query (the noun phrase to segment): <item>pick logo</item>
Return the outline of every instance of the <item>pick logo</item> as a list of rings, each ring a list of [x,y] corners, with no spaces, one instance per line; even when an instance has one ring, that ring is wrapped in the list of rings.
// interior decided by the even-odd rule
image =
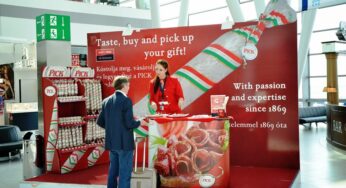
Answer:
[[[247,60],[252,60],[256,58],[258,53],[257,47],[253,44],[249,44],[245,45],[242,49],[242,53],[243,57]]]
[[[46,87],[44,91],[46,96],[52,97],[51,96],[55,95],[56,91],[56,90],[53,86],[49,86],[47,87]]]
[[[209,174],[204,174],[205,175],[201,175],[199,178],[199,185],[204,188],[208,188],[214,185],[215,181],[215,177],[213,175]]]

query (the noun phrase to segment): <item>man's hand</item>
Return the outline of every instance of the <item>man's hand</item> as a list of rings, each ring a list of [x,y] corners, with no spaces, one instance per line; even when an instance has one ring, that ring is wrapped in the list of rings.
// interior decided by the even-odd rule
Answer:
[[[145,119],[141,119],[143,120],[140,120],[140,126],[147,126],[148,124],[148,123]]]

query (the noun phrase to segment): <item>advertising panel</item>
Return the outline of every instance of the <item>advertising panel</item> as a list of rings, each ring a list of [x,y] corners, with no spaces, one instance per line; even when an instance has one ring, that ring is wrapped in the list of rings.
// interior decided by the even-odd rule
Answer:
[[[232,29],[222,30],[220,25],[154,29],[136,31],[130,36],[122,36],[122,32],[94,33],[88,35],[88,66],[94,67],[96,78],[103,81],[103,98],[111,95],[114,91],[111,84],[116,75],[128,75],[131,79],[131,86],[128,96],[132,99],[136,116],[147,116],[154,113],[149,104],[149,83],[156,77],[155,64],[159,59],[165,59],[169,64],[169,71],[171,75],[179,80],[184,94],[183,114],[193,115],[210,114],[210,95],[224,95],[229,97],[229,101],[226,105],[225,113],[232,118],[229,125],[229,151],[230,169],[234,166],[243,166],[299,169],[298,101],[297,72],[297,31],[295,11],[283,4],[286,1],[272,1],[258,22],[248,22],[235,24]],[[106,61],[99,61],[100,50],[109,52],[112,48],[111,58]],[[176,130],[180,135],[187,135],[192,126],[191,124],[184,129]],[[163,148],[168,148],[169,138],[161,134],[161,138],[167,138]],[[151,164],[155,163],[154,158],[149,158]],[[149,140],[153,134],[149,129]],[[157,149],[156,155],[161,150]],[[195,169],[195,173],[201,173]],[[207,176],[208,182],[211,177]]]

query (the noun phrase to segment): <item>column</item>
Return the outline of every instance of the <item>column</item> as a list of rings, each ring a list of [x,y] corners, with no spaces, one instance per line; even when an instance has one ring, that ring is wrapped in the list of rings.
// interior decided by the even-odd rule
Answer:
[[[338,89],[338,82],[337,63],[337,58],[338,54],[335,52],[331,52],[329,53],[325,53],[327,61],[327,87],[323,90],[327,92],[327,100],[329,104],[334,104],[338,105],[339,104]]]
[[[254,0],[256,10],[257,16],[258,19],[260,15],[264,12],[265,8],[265,1],[263,0]]]
[[[188,14],[189,4],[189,0],[183,0],[182,2],[181,0],[180,10],[179,21],[178,26],[187,26],[188,24]]]
[[[239,1],[237,0],[226,0],[227,3],[231,14],[234,21],[235,22],[243,22],[244,20],[244,16],[243,16]]]
[[[302,28],[299,45],[298,54],[298,86],[299,88],[303,77],[302,76],[304,71],[307,67],[306,66],[306,61],[308,53],[309,46],[312,32],[317,10],[315,9],[314,9],[302,12]]]
[[[157,0],[150,0],[151,11],[152,27],[155,28],[160,28],[160,8],[159,1]]]

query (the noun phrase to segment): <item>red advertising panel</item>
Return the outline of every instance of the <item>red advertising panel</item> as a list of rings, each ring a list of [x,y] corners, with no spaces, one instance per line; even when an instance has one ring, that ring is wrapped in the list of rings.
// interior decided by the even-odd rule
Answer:
[[[292,146],[298,146],[298,133],[296,128],[297,112],[296,52],[296,23],[264,30],[258,45],[258,55],[256,59],[248,61],[216,83],[204,92],[196,93],[201,90],[196,86],[190,94],[201,95],[184,108],[184,112],[192,114],[210,114],[210,95],[224,94],[230,96],[230,100],[227,106],[228,115],[233,116],[237,124],[230,126],[237,131],[233,138],[243,135],[251,134],[250,139],[258,139],[265,148],[278,150],[274,154],[287,153],[284,148],[279,149],[271,142],[278,138],[289,137],[291,148],[298,152],[298,148]],[[185,27],[177,28],[144,30],[129,36],[121,36],[122,32],[88,34],[89,47],[88,51],[89,57],[88,65],[95,68],[96,78],[101,79],[105,85],[103,95],[108,96],[114,92],[111,83],[116,75],[127,75],[131,77],[131,87],[129,94],[135,106],[149,93],[149,83],[155,76],[154,65],[157,60],[163,58],[170,63],[169,72],[174,73],[183,68],[187,63],[195,58],[217,38],[224,33],[234,32],[238,25],[231,31],[221,30],[219,25],[212,26]],[[114,46],[115,61],[97,62],[97,49],[102,49],[104,44],[109,49],[108,40],[118,41],[118,46]],[[258,165],[276,164],[270,159],[258,164],[257,159],[240,159],[244,157],[240,155],[239,162],[246,161]],[[247,151],[241,150],[241,152],[248,153],[255,152],[258,156],[259,145],[248,142],[241,142],[256,151]],[[225,74],[221,68],[209,74]],[[163,43],[170,38],[180,41]],[[175,53],[177,48],[186,50],[184,51]],[[186,100],[190,93],[184,91]],[[149,39],[156,41],[148,44]],[[203,63],[209,63],[206,58]],[[188,41],[189,35],[192,42]],[[267,157],[267,152],[262,154]],[[135,110],[142,112],[140,108]],[[264,138],[268,136],[276,138]]]
[[[115,92],[110,84],[116,75],[128,75],[131,79],[131,88],[128,96],[133,100],[135,114],[139,116],[147,116],[152,112],[148,104],[149,82],[156,77],[154,69],[157,59],[164,59],[168,61],[170,74],[178,79],[182,87],[184,95],[183,113],[191,115],[210,114],[210,95],[224,95],[230,97],[226,107],[227,116],[232,116],[234,120],[230,122],[229,141],[230,166],[249,166],[299,169],[298,108],[297,73],[297,41],[295,16],[286,12],[280,13],[272,10],[265,19],[258,22],[249,22],[234,25],[232,29],[226,30],[221,30],[219,25],[142,30],[134,33],[130,36],[122,36],[122,32],[96,33],[88,34],[88,65],[95,69],[96,78],[103,80],[103,98]],[[99,61],[100,49],[114,49],[113,60]],[[186,134],[187,129],[181,134]]]

